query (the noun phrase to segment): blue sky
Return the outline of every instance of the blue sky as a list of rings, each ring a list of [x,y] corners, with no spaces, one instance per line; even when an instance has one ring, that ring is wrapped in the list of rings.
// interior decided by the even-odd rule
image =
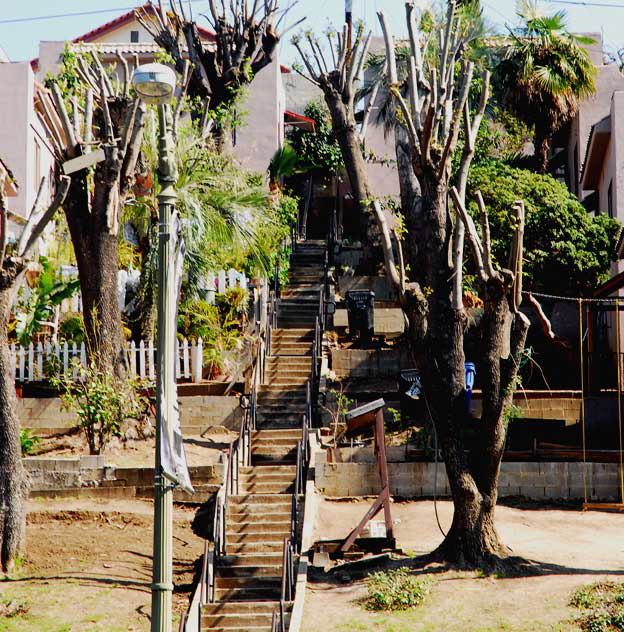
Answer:
[[[11,59],[17,61],[37,57],[39,40],[61,40],[73,38],[123,13],[134,4],[134,0],[55,0],[31,0],[10,3],[5,0],[0,15],[0,43]],[[548,11],[566,9],[570,29],[576,31],[603,32],[605,48],[613,52],[624,47],[624,0],[599,0],[603,4],[619,4],[620,7],[607,8],[557,3],[550,0],[542,3]],[[331,22],[337,24],[342,21],[344,4],[342,0],[300,0],[299,4],[292,13],[293,18],[307,17],[307,27],[318,31],[322,30]],[[401,33],[403,29],[403,0],[353,0],[355,18],[363,18],[375,32],[379,31],[375,14],[378,9],[384,8],[396,33]],[[482,0],[485,16],[500,29],[504,29],[505,24],[513,25],[517,23],[515,12],[515,0]],[[98,10],[112,10],[106,13],[18,22],[4,23],[9,20]],[[287,63],[291,63],[295,57],[289,44],[283,43],[282,58]],[[193,0],[194,11],[200,13],[208,11],[208,0]],[[430,0],[416,0],[417,4],[430,4]]]

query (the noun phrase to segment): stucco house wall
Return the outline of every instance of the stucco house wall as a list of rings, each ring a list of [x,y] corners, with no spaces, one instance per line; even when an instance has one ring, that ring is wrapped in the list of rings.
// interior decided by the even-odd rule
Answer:
[[[237,128],[234,134],[234,154],[243,166],[248,169],[264,173],[275,151],[282,146],[284,137],[284,123],[285,96],[281,78],[281,71],[277,54],[272,63],[261,70],[246,89],[246,95],[242,102],[240,109],[243,119],[243,124]]]
[[[14,63],[0,63],[0,84],[5,87],[0,93],[0,115],[3,124],[0,128],[0,155],[14,174],[19,187],[16,196],[8,199],[9,212],[14,215],[9,225],[9,236],[15,237],[21,234],[20,218],[25,219],[29,215],[35,200],[41,178],[50,174],[53,164],[52,151],[34,111],[35,77],[29,62],[18,62]],[[41,203],[45,204],[49,199],[50,191],[46,183]]]
[[[595,39],[597,43],[588,47],[591,59],[596,66],[597,72],[595,80],[596,90],[595,94],[580,103],[579,111],[571,123],[567,141],[567,156],[568,186],[571,192],[575,193],[580,200],[584,199],[588,192],[583,190],[579,182],[586,154],[587,145],[592,127],[610,113],[613,94],[618,91],[624,91],[624,76],[620,71],[618,66],[614,64],[605,65],[601,51],[602,47],[602,38],[600,33],[591,33],[586,35]]]

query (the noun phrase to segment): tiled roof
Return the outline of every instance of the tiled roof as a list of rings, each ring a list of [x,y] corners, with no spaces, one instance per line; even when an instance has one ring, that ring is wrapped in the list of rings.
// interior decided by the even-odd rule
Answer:
[[[88,42],[95,40],[102,35],[118,28],[136,19],[135,14],[135,9],[130,11],[92,30],[74,39],[73,42],[83,41]],[[215,35],[210,31],[198,26],[199,34],[206,39],[214,40]],[[147,2],[136,9],[155,10],[151,2]]]

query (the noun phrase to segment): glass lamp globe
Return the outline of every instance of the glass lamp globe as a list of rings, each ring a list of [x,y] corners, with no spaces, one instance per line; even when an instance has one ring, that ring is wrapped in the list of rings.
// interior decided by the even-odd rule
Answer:
[[[140,99],[147,103],[164,103],[170,100],[174,93],[176,85],[176,73],[170,68],[162,64],[154,63],[149,63],[138,66],[133,72],[132,77],[132,84],[136,92]]]

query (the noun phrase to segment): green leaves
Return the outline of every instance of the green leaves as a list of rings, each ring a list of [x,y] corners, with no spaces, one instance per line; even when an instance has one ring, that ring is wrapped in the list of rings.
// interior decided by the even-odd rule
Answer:
[[[343,168],[343,161],[340,149],[332,129],[331,120],[326,106],[320,100],[309,103],[304,110],[304,114],[315,121],[315,132],[310,132],[295,128],[290,134],[290,143],[297,156],[296,169],[303,173],[308,172],[316,172],[325,175],[333,174],[337,169]]]
[[[542,176],[529,171],[512,167],[501,162],[489,161],[473,167],[470,174],[468,188],[469,209],[474,218],[479,217],[474,197],[476,190],[481,190],[488,209],[491,227],[493,252],[498,265],[506,266],[513,230],[511,208],[516,199],[525,199],[526,213],[524,271],[527,289],[571,296],[587,295],[609,276],[609,266],[620,227],[620,223],[604,214],[592,218],[581,203],[559,182],[550,176]]]
[[[367,608],[373,610],[403,610],[415,607],[421,604],[432,589],[433,583],[430,577],[419,577],[406,567],[385,571],[381,571],[371,574],[367,580],[368,592],[366,602]]]

